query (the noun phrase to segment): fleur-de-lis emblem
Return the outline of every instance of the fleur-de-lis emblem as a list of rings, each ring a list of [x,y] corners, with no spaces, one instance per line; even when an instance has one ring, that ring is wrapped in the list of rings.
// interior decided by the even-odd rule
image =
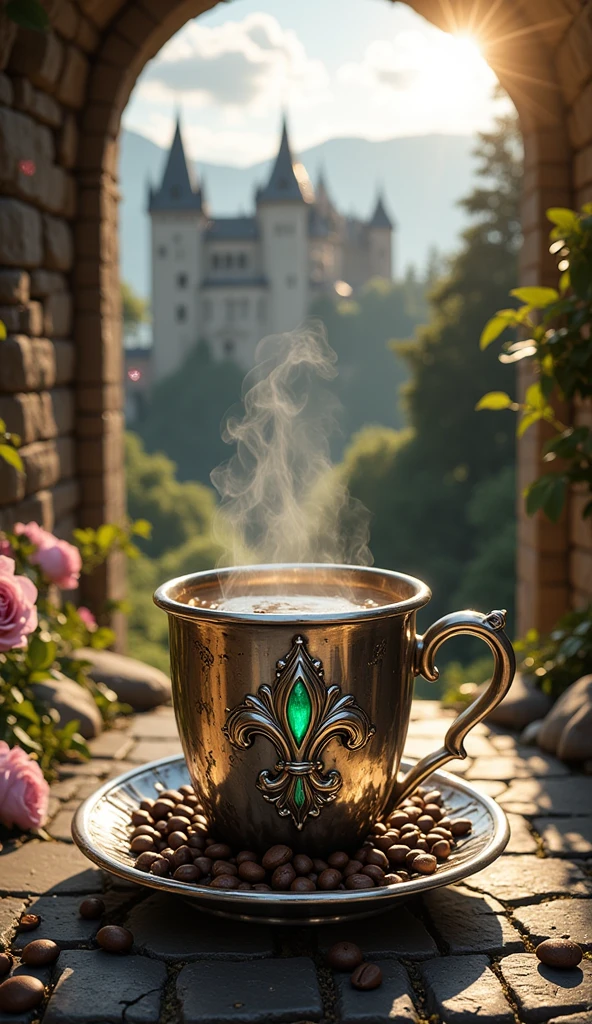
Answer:
[[[273,771],[266,769],[259,773],[257,785],[265,799],[275,804],[280,817],[291,816],[297,828],[302,829],[308,817],[317,817],[323,805],[334,800],[342,786],[341,774],[335,768],[325,772],[321,754],[331,739],[338,738],[348,750],[361,749],[375,732],[366,713],[356,703],[352,695],[342,695],[339,685],[325,686],[322,662],[309,656],[304,637],[297,636],[289,653],[277,662],[276,680],[272,686],[260,685],[257,694],[250,694],[229,713],[223,731],[233,745],[243,749],[250,747],[258,734],[274,743],[279,758]]]

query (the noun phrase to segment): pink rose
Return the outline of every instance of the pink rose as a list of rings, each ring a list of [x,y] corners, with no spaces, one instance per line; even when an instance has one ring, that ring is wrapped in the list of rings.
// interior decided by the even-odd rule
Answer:
[[[13,530],[16,535],[23,535],[27,537],[30,542],[38,547],[42,546],[49,539],[53,539],[53,535],[46,531],[36,521],[32,521],[26,524],[22,523],[16,523]]]
[[[77,610],[79,617],[89,632],[94,632],[97,628],[97,622],[92,612],[86,606],[79,606]]]
[[[26,638],[37,626],[37,616],[36,601],[38,592],[33,582],[23,575],[15,575],[15,563],[12,559],[0,554],[0,652],[26,646]]]
[[[37,762],[31,759],[23,749],[17,746],[11,749],[4,741],[0,741],[0,822],[10,828],[15,825],[22,829],[28,829],[41,826],[46,821],[48,810],[49,787]]]
[[[34,522],[26,524],[16,524],[15,532],[24,533],[38,549],[29,557],[30,564],[37,564],[47,579],[62,589],[68,590],[75,589],[78,585],[82,562],[79,550],[75,546],[57,538]]]

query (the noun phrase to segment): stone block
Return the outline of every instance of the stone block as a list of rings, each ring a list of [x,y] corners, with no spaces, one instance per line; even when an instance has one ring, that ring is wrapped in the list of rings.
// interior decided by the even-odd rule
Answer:
[[[75,416],[74,407],[74,393],[72,389],[64,388],[54,389],[48,396],[51,404],[52,418],[56,429],[56,433],[61,436],[71,434],[74,429]]]
[[[37,393],[31,392],[12,395],[0,395],[0,418],[5,421],[9,430],[20,435],[23,444],[26,445],[37,440],[55,437],[58,431],[53,415],[51,398],[48,392]]]
[[[34,520],[46,529],[51,531],[53,527],[53,508],[50,491],[41,491],[6,509],[0,509],[0,529],[4,530],[9,529],[17,522],[27,522]]]
[[[514,917],[528,933],[534,946],[548,938],[562,938],[574,940],[585,951],[592,951],[592,905],[589,900],[565,898],[542,903],[535,906],[519,907],[514,910]]]
[[[15,266],[27,268],[39,266],[43,258],[41,219],[39,212],[30,206],[16,199],[0,197],[0,262],[9,266]]]
[[[517,1003],[520,1018],[528,1024],[546,1024],[550,1017],[556,1014],[562,1015],[582,1011],[590,1011],[592,1004],[592,961],[585,960],[577,967],[570,970],[551,968],[540,963],[535,954],[512,954],[502,959],[499,965],[501,972]]]
[[[535,818],[533,824],[542,839],[546,852],[554,856],[566,856],[575,858],[592,854],[592,817],[575,817],[571,818],[549,817]]]
[[[181,1003],[183,1024],[268,1024],[268,1022],[319,1021],[324,1013],[313,961],[304,957],[296,957],[229,964],[209,962],[194,963],[184,967],[176,979],[177,1000]]]
[[[124,393],[122,384],[108,384],[103,387],[97,386],[81,387],[77,389],[76,398],[77,407],[82,414],[101,413],[105,411],[122,411],[124,404]]]
[[[4,325],[6,333],[18,333],[21,326],[21,319],[23,310],[23,306],[0,306],[0,320]]]
[[[514,1024],[514,1014],[505,997],[501,984],[491,969],[487,956],[472,956],[439,958],[421,965],[421,971],[426,991],[428,1012],[438,1014],[446,1024],[473,1024],[478,1019],[480,1024]]]
[[[486,893],[513,906],[528,905],[555,896],[562,896],[567,890],[575,896],[588,896],[592,891],[592,879],[587,878],[576,864],[564,860],[547,858],[542,869],[542,860],[535,856],[525,855],[521,856],[503,855],[499,859],[487,868],[466,879],[464,885],[469,889]]]
[[[30,293],[30,276],[26,271],[7,269],[0,269],[0,303],[15,304],[22,304],[29,301]]]
[[[402,956],[412,960],[423,960],[437,955],[438,951],[434,940],[421,921],[405,907],[381,915],[370,921],[362,920],[353,924],[344,924],[323,927],[319,933],[319,948],[324,951],[338,941],[351,941],[359,945],[368,959]]]
[[[134,739],[130,736],[128,731],[114,728],[108,731],[104,732],[98,737],[89,742],[89,748],[93,757],[104,758],[111,758],[115,761],[120,760],[125,760],[134,745]]]
[[[358,991],[352,987],[349,974],[335,973],[334,980],[336,989],[339,1020],[343,1024],[410,1024],[415,1024],[418,1018],[414,1005],[411,985],[405,968],[395,961],[377,961],[382,973],[382,985],[373,991]]]
[[[547,814],[568,815],[578,815],[584,813],[592,805],[592,778],[573,776],[563,779],[550,778],[538,780],[526,779],[513,781],[499,799],[499,803],[507,811],[530,816]]]
[[[66,278],[60,273],[39,269],[31,272],[30,279],[30,293],[32,298],[39,299],[44,298],[56,292],[62,292],[67,290],[67,285]]]
[[[70,45],[67,49],[62,73],[57,91],[57,97],[65,106],[75,109],[81,109],[85,101],[86,85],[89,72],[89,63],[87,58],[81,50],[75,45]]]
[[[75,347],[73,342],[59,340],[54,342],[55,362],[55,385],[62,385],[72,382],[74,376],[75,354]]]
[[[35,90],[29,79],[21,76],[13,77],[14,103],[15,109],[22,112],[29,112],[32,108],[34,101],[34,96]]]
[[[2,358],[0,362],[0,390],[8,392],[37,391],[54,387],[56,372],[55,349],[51,342],[45,339],[30,339],[21,335],[9,337],[2,343]]]
[[[100,37],[99,33],[91,21],[83,15],[81,15],[77,33],[75,39],[76,44],[86,53],[91,54],[95,52],[98,46]]]
[[[20,308],[20,314],[19,333],[25,334],[32,338],[37,337],[41,337],[44,333],[44,316],[43,305],[37,301],[31,301]]]
[[[9,948],[19,920],[26,907],[24,900],[11,897],[0,898],[0,952]]]
[[[30,109],[35,118],[45,124],[53,128],[58,127],[62,121],[62,111],[59,105],[53,97],[41,90],[35,90],[32,105]]]
[[[69,113],[64,117],[62,126],[58,135],[57,150],[57,157],[61,165],[67,169],[72,169],[76,162],[78,143],[78,131],[75,116]]]
[[[9,65],[10,69],[27,78],[34,85],[52,92],[58,80],[62,68],[64,55],[64,45],[54,31],[38,32],[20,29],[10,56]]]
[[[20,895],[27,896],[58,893],[65,895],[73,895],[93,893],[101,889],[101,875],[99,869],[91,866],[87,858],[75,848],[68,848],[66,855],[63,844],[31,839],[23,845],[6,842],[0,860],[2,871],[0,879],[0,892],[8,892],[16,896]]]
[[[52,13],[52,24],[59,34],[67,40],[71,40],[75,38],[79,27],[80,16],[74,3],[69,0],[59,0]]]
[[[77,506],[79,502],[80,489],[78,483],[75,479],[71,479],[59,483],[52,491],[52,496],[54,508],[54,514],[57,519],[61,519],[65,515],[72,512]]]
[[[137,48],[144,42],[155,29],[157,24],[153,17],[145,10],[141,10],[138,6],[127,9],[119,18],[117,24],[117,30],[120,35],[131,43]]]
[[[524,944],[519,933],[506,917],[503,906],[496,900],[484,894],[475,893],[461,886],[435,889],[424,896],[424,903],[432,922],[450,954],[471,954],[480,953],[497,954],[524,950]]]
[[[13,88],[11,79],[4,73],[0,71],[0,104],[7,106],[12,106],[14,101]]]
[[[60,478],[60,462],[56,442],[52,440],[35,442],[22,447],[19,451],[25,468],[25,495],[53,486]]]
[[[48,296],[44,304],[44,333],[49,336],[58,337],[66,337],[71,333],[72,319],[72,299],[69,292],[55,292]]]
[[[109,34],[101,48],[99,57],[101,61],[114,65],[121,68],[126,68],[137,58],[137,44],[128,40],[117,32],[113,32]]]
[[[50,939],[58,943],[61,949],[73,948],[90,942],[101,925],[101,920],[86,920],[79,915],[78,910],[80,903],[80,896],[55,896],[42,896],[33,900],[27,908],[27,912],[37,914],[41,919],[41,923],[35,931],[34,939]],[[20,950],[34,937],[28,932],[19,932],[12,946],[16,950]],[[71,851],[65,851],[66,855]]]
[[[568,124],[571,144],[576,151],[582,149],[592,141],[592,120],[590,116],[590,110],[592,106],[592,81],[578,93],[573,103],[568,119]]]
[[[65,220],[44,214],[43,219],[43,237],[45,257],[45,264],[49,269],[63,271],[67,271],[71,269],[73,257],[73,246],[71,229]]]
[[[510,826],[511,833],[509,842],[505,852],[516,854],[537,854],[539,847],[537,841],[529,828],[527,823],[523,817],[515,814],[509,814],[507,815]]]
[[[117,957],[102,951],[77,951],[64,952],[60,957],[57,966],[59,977],[44,1016],[45,1024],[122,1024],[158,1024],[161,999],[166,977],[165,965],[146,958],[134,956]]]

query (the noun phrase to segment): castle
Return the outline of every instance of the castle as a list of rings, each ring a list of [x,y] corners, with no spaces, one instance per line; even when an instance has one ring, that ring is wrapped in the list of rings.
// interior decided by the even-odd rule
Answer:
[[[331,201],[322,175],[314,191],[303,166],[293,160],[285,120],[282,129],[280,145],[268,182],[255,193],[255,213],[251,216],[214,218],[209,215],[205,197],[186,160],[178,119],[160,188],[150,188],[148,209],[151,217],[153,341],[151,373],[154,382],[176,371],[197,341],[207,340],[216,358],[232,358],[247,370],[253,365],[255,346],[262,336],[295,328],[306,317],[312,300],[325,290],[347,296],[373,277],[392,279],[391,247],[393,226],[380,195],[371,219],[366,222],[339,214]]]

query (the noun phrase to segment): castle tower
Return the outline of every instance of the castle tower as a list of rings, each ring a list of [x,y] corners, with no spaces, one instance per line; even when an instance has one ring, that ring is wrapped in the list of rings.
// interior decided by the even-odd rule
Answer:
[[[202,192],[187,163],[182,140],[179,119],[178,119],[160,188],[150,188],[148,209],[151,221],[152,297],[153,319],[153,378],[155,382],[175,371],[199,339],[199,287],[202,259],[202,239],[205,222]]]
[[[289,142],[286,123],[284,118],[279,150],[267,185],[256,193],[257,211],[261,241],[263,270],[269,284],[268,331],[275,333],[295,328],[307,316],[309,301],[309,281],[308,236],[309,206],[313,198],[313,191],[303,166],[294,163]]]
[[[368,278],[379,277],[390,281],[393,277],[392,254],[392,236],[394,229],[394,224],[386,210],[382,190],[378,194],[375,210],[367,226],[368,252]]]

